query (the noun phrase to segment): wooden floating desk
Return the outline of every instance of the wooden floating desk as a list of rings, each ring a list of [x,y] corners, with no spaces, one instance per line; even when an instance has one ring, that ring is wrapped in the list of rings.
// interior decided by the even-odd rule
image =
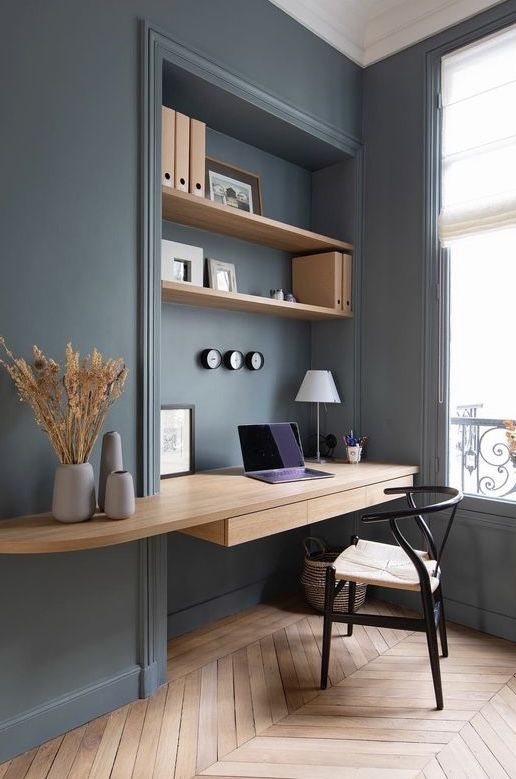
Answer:
[[[103,514],[96,515],[92,520],[76,524],[63,524],[54,520],[50,514],[41,514],[0,521],[0,554],[23,554],[63,552],[89,549],[125,543],[169,532],[180,531],[225,546],[232,546],[378,504],[391,499],[383,494],[384,487],[410,485],[418,466],[364,462],[357,465],[330,463],[320,467],[336,474],[335,478],[273,485],[246,478],[239,468],[221,469],[163,481],[160,495],[137,499],[135,516],[119,521],[108,520]]]

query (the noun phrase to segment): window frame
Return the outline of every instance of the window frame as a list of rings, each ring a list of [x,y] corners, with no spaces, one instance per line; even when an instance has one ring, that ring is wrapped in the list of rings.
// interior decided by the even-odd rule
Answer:
[[[423,242],[422,339],[422,372],[421,467],[420,478],[422,483],[446,483],[448,471],[447,449],[448,427],[449,331],[449,264],[446,250],[441,249],[438,234],[438,218],[441,202],[442,108],[441,103],[441,61],[444,56],[516,23],[516,10],[427,51],[425,65],[425,117],[423,183],[424,193]],[[467,496],[460,507],[463,511],[514,518],[515,507],[513,503],[494,498]]]

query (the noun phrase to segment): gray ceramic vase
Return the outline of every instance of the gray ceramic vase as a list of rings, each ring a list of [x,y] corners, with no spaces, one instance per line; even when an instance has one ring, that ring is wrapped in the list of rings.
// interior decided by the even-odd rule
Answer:
[[[120,433],[111,431],[104,434],[102,443],[98,497],[99,511],[105,511],[105,502],[106,484],[109,474],[114,471],[121,471],[123,468],[122,447]]]
[[[111,519],[126,519],[135,513],[135,496],[132,475],[126,471],[114,471],[107,477],[105,500],[105,513]]]
[[[55,474],[52,507],[52,514],[56,520],[66,523],[75,523],[90,519],[95,512],[96,507],[95,492],[95,485],[93,469],[90,463],[81,464],[58,464]]]

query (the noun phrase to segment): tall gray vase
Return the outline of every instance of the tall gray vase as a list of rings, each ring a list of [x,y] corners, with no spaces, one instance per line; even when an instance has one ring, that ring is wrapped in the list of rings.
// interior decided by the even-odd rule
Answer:
[[[106,483],[110,472],[123,470],[122,447],[120,434],[114,431],[110,431],[104,434],[102,441],[98,499],[99,510],[104,512],[105,504]]]
[[[91,464],[87,462],[80,464],[59,464],[56,469],[54,483],[52,510],[53,517],[61,522],[70,523],[80,522],[89,519],[93,516],[96,507],[94,474]]]

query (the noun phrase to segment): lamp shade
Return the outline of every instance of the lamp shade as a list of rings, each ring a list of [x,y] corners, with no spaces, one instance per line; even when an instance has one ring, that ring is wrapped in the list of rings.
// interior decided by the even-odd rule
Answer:
[[[340,398],[331,372],[326,370],[308,370],[305,376],[295,399],[296,401],[309,402],[334,403],[341,403]]]

